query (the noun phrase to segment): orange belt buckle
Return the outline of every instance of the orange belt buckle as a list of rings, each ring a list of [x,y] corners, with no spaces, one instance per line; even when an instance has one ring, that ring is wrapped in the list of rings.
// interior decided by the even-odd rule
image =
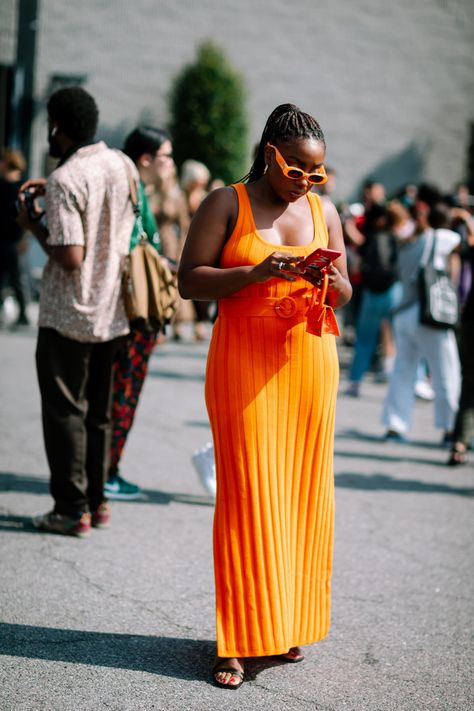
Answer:
[[[295,315],[297,309],[297,305],[296,301],[291,297],[287,296],[281,298],[275,302],[274,307],[275,311],[279,317],[287,319]]]

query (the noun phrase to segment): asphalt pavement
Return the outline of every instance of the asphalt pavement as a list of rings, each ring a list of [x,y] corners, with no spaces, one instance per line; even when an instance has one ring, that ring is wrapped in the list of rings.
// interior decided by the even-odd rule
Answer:
[[[0,346],[0,711],[217,711],[281,711],[466,711],[473,708],[473,544],[474,466],[452,469],[446,466],[447,453],[439,447],[440,433],[433,428],[433,404],[418,401],[409,444],[384,443],[380,416],[385,388],[369,375],[360,398],[339,397],[335,445],[336,521],[332,623],[329,638],[307,649],[304,663],[284,666],[275,659],[249,661],[246,683],[236,692],[214,688],[209,677],[215,651],[213,580],[211,542],[213,503],[203,491],[190,462],[191,453],[211,438],[202,394],[207,344],[165,342],[154,353],[134,427],[123,460],[122,475],[144,487],[143,501],[113,503],[113,526],[84,540],[35,532],[29,520],[32,514],[49,510],[48,473],[41,433],[39,398],[34,366],[35,328],[20,331],[0,330]],[[346,362],[350,353],[341,346],[341,361]]]

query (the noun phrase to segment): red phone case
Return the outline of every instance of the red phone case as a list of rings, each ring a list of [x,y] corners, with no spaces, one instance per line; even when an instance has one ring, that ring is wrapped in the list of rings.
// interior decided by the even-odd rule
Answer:
[[[322,269],[328,266],[331,262],[336,260],[342,253],[336,250],[322,248],[318,248],[303,261],[298,264],[298,267],[304,269],[311,265],[317,266]]]

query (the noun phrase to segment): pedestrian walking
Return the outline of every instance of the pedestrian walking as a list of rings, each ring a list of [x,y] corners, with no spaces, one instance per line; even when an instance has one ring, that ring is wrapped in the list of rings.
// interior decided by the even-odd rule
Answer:
[[[12,290],[18,306],[18,314],[14,325],[25,326],[29,324],[26,308],[27,302],[22,271],[21,254],[27,250],[28,244],[24,237],[22,229],[15,219],[15,205],[20,187],[23,181],[22,175],[26,169],[26,160],[21,152],[7,147],[0,152],[0,319],[3,307],[5,286]]]
[[[342,254],[329,269],[330,299],[333,306],[345,304],[350,297],[341,224],[335,207],[328,200],[324,205],[310,187],[324,182],[325,140],[318,121],[292,104],[279,105],[267,120],[254,162],[245,182],[211,192],[195,215],[183,252],[179,273],[180,290],[184,298],[218,299],[218,315],[211,339],[206,378],[206,399],[215,447],[217,484],[214,530],[214,565],[216,589],[217,661],[212,674],[215,685],[236,690],[243,682],[245,657],[278,655],[286,662],[300,662],[304,657],[301,646],[321,640],[329,630],[333,527],[333,428],[339,369],[334,335],[316,336],[311,327],[313,297],[320,293],[321,271],[303,272],[297,264],[317,248],[333,248]]]
[[[450,456],[448,462],[452,466],[457,466],[467,462],[467,451],[474,437],[474,280],[471,280],[469,290],[462,308],[459,338],[460,353],[462,369],[462,380],[460,400],[452,440]],[[462,220],[466,228],[466,238],[461,247],[461,256],[464,266],[469,266],[472,275],[474,272],[474,218],[466,209],[456,208],[451,212],[456,220]]]
[[[121,292],[121,278],[134,221],[127,170],[138,180],[135,167],[129,159],[110,149],[102,142],[94,142],[98,119],[98,109],[94,98],[80,87],[68,87],[53,93],[48,102],[48,137],[51,157],[59,158],[59,165],[46,180],[31,180],[22,186],[37,196],[45,194],[46,222],[32,222],[24,208],[24,191],[21,196],[20,224],[35,235],[49,257],[42,277],[36,362],[41,397],[44,440],[50,471],[50,491],[55,503],[52,511],[35,519],[34,524],[41,530],[83,537],[89,535],[92,526],[103,527],[109,525],[110,511],[103,491],[109,463],[111,428],[112,368],[116,353],[129,329]]]
[[[421,323],[420,312],[421,307],[418,283],[420,270],[433,250],[434,268],[449,272],[451,258],[460,241],[460,235],[447,228],[450,223],[449,213],[446,206],[438,205],[431,209],[428,217],[430,226],[421,233],[401,242],[399,253],[399,273],[402,286],[401,300],[393,321],[396,346],[396,356],[383,411],[383,422],[387,428],[385,439],[403,440],[410,429],[415,395],[415,385],[420,358],[424,359],[428,365],[435,394],[435,425],[443,430],[443,443],[447,442],[451,437],[458,405],[460,386],[460,366],[457,342],[452,328],[433,328]]]
[[[392,219],[387,207],[383,205],[373,205],[366,215],[364,244],[359,249],[361,257],[362,297],[356,328],[356,345],[349,376],[350,381],[346,394],[357,397],[359,395],[360,385],[371,364],[380,337],[382,321],[390,318],[392,312],[398,301],[401,289],[398,274],[398,238],[394,232]]]

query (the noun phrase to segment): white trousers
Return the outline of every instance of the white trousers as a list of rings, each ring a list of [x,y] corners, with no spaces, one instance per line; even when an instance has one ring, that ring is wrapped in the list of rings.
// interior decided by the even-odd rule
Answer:
[[[461,375],[459,353],[454,333],[451,329],[441,330],[429,328],[419,323],[419,304],[415,304],[394,316],[393,324],[396,347],[396,356],[383,411],[383,422],[387,428],[403,434],[410,429],[415,396],[414,389],[419,358],[424,358],[428,364],[435,393],[435,426],[449,432],[453,429],[460,395]]]

